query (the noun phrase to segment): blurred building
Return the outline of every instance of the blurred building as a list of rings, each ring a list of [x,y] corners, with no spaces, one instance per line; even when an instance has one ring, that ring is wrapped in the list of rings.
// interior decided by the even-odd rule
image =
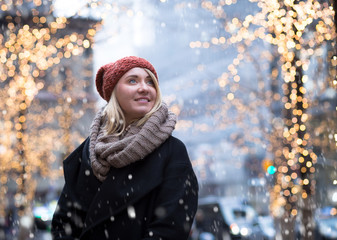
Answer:
[[[260,143],[253,144],[245,135],[246,131],[255,124],[249,124],[249,117],[243,121],[247,121],[245,126],[236,120],[242,116],[226,97],[231,91],[231,85],[221,88],[217,79],[221,77],[238,53],[235,45],[224,49],[214,46],[194,48],[192,43],[209,41],[214,37],[218,37],[224,34],[222,19],[215,19],[211,12],[201,7],[201,3],[197,1],[160,1],[156,3],[149,4],[155,10],[152,19],[152,44],[136,48],[135,52],[150,59],[155,66],[159,75],[160,85],[166,101],[172,106],[171,110],[176,111],[179,120],[174,134],[183,140],[187,146],[194,168],[197,173],[201,185],[200,196],[213,195],[247,197],[247,192],[251,187],[249,183],[252,170],[245,167],[250,154],[255,155],[265,154],[263,147]],[[254,13],[257,9],[255,5],[245,1],[241,1],[233,6],[225,6],[231,11],[225,12],[229,16],[244,16]],[[241,80],[242,84],[247,83],[254,91],[257,85],[252,72],[256,71],[250,66],[244,66]],[[238,89],[236,97],[241,98],[247,98],[243,101],[249,101],[249,93]],[[267,115],[261,121],[268,123]],[[265,196],[265,192],[259,194]]]

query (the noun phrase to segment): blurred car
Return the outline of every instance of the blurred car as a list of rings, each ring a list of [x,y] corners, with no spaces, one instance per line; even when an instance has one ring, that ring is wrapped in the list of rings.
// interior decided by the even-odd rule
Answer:
[[[33,209],[34,220],[36,228],[40,230],[50,230],[51,222],[53,215],[57,205],[57,201],[55,200],[45,204],[36,204]]]
[[[317,222],[318,231],[319,237],[321,240],[337,240],[337,217],[332,218],[320,219]]]
[[[270,216],[259,216],[258,219],[259,224],[261,229],[263,233],[264,239],[267,240],[274,240],[276,236],[276,231],[273,218]]]
[[[193,222],[190,233],[188,240],[214,240],[216,239],[214,235],[212,233],[201,231],[200,230],[196,228],[195,221],[193,221]]]
[[[211,233],[214,237],[215,240],[241,239],[258,240],[263,240],[264,238],[263,233],[259,225],[256,211],[250,206],[235,198],[228,198],[212,196],[200,199],[197,213],[195,219],[195,228],[198,229],[199,234],[206,233]]]
[[[317,239],[322,240],[337,240],[337,212],[336,208],[332,207],[325,207],[317,210],[315,218],[316,222],[317,234],[318,234]]]

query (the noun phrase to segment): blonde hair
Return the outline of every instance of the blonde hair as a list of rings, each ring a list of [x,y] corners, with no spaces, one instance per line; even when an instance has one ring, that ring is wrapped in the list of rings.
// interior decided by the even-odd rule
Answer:
[[[120,106],[116,97],[116,87],[115,87],[108,103],[105,107],[103,111],[103,116],[106,120],[103,129],[106,134],[111,134],[117,136],[122,134],[126,128],[126,120],[123,111]],[[145,123],[153,113],[159,109],[162,103],[162,97],[157,78],[155,76],[149,69],[143,68],[149,75],[153,81],[155,89],[157,94],[154,106],[150,111],[141,118],[135,121],[137,123],[137,127]]]

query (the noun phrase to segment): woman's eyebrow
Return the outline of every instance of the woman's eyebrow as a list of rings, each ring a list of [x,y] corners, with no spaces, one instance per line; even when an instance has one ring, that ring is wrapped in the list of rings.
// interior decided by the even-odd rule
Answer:
[[[139,78],[139,75],[130,75],[126,77],[129,78],[131,77],[132,78]],[[146,78],[148,79],[152,79],[151,76],[148,75]]]
[[[131,77],[134,78],[138,78],[140,76],[136,75],[130,75],[128,76],[126,77],[129,78]]]

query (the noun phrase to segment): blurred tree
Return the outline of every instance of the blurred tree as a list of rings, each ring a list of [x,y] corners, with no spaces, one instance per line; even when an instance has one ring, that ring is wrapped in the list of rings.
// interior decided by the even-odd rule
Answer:
[[[314,98],[331,88],[336,88],[337,84],[335,80],[336,72],[331,68],[336,66],[334,61],[329,60],[335,52],[336,44],[336,35],[333,18],[335,14],[331,1],[277,1],[253,0],[247,1],[221,0],[219,1],[201,1],[201,6],[213,14],[223,27],[218,36],[214,36],[208,41],[197,41],[189,43],[192,48],[214,48],[228,49],[235,46],[238,53],[229,66],[227,71],[217,79],[220,89],[229,89],[229,93],[224,93],[227,101],[218,109],[212,108],[214,112],[218,111],[221,127],[231,128],[233,120],[240,129],[250,129],[243,135],[237,134],[233,140],[245,149],[251,142],[265,144],[267,152],[273,156],[276,169],[275,182],[271,189],[271,211],[279,223],[282,239],[295,239],[295,219],[299,216],[301,239],[314,239],[314,222],[313,215],[315,207],[315,165],[317,161],[317,156],[313,149],[313,144],[318,144],[325,149],[324,142],[315,142],[312,134],[315,130],[307,131],[313,126],[310,121],[313,109],[318,102]],[[256,76],[245,76],[242,65],[249,63],[255,68]],[[235,6],[239,9],[250,6],[252,14],[235,14]],[[321,61],[324,69],[332,69],[320,72],[314,70],[320,67]],[[335,124],[333,128],[326,128],[325,131],[332,131],[335,135],[337,130]],[[261,39],[265,44],[270,44],[271,48],[266,51]],[[266,76],[266,70],[265,65],[269,66],[270,74]],[[247,86],[247,79],[254,83]],[[235,114],[229,109],[236,108]],[[320,121],[330,121],[328,118]],[[337,150],[335,144],[333,151]],[[257,145],[251,144],[253,148]]]
[[[92,68],[92,54],[91,45],[100,21],[87,19],[75,19],[53,16],[52,1],[29,0],[25,1],[1,1],[0,6],[0,88],[0,128],[1,132],[0,141],[0,199],[6,199],[15,190],[14,203],[9,199],[0,203],[0,215],[4,217],[6,209],[13,207],[18,209],[18,216],[31,215],[31,210],[37,185],[43,185],[44,181],[37,180],[48,178],[53,181],[63,174],[58,161],[61,151],[65,156],[82,140],[87,132],[84,126],[76,128],[72,127],[75,123],[80,125],[79,120],[91,114],[90,109],[94,110],[94,99],[91,88]]]

